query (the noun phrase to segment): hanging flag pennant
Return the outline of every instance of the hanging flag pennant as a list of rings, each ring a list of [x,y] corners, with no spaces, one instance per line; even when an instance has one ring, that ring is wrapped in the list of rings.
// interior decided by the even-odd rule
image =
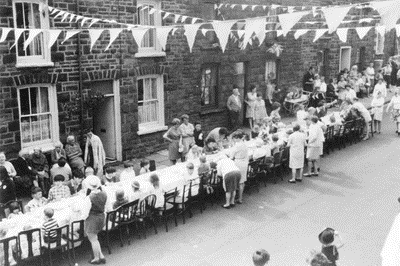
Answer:
[[[353,6],[345,6],[341,7],[331,7],[323,8],[322,11],[325,17],[327,25],[328,25],[329,33],[331,33],[335,31],[343,20],[349,11],[352,7]]]
[[[226,21],[216,21],[212,22],[212,25],[214,29],[216,35],[219,40],[220,46],[222,50],[223,54],[224,53],[228,41],[232,26],[237,22],[228,20]]]
[[[66,12],[63,16],[61,20],[61,22],[64,22],[70,14],[71,13]]]
[[[67,32],[66,30],[66,35],[62,43],[60,44],[63,44],[69,39],[80,32],[82,30],[68,30]]]
[[[136,42],[138,47],[140,47],[142,43],[142,40],[144,36],[148,29],[139,29],[135,28],[135,29],[132,28],[130,29],[134,39],[135,39]]]
[[[237,33],[240,40],[243,36],[245,32],[245,30],[237,30]]]
[[[241,5],[243,11],[244,10],[249,6],[247,5]]]
[[[275,37],[278,37],[282,35],[283,35],[283,31],[281,30],[277,30],[276,32],[277,36]]]
[[[344,43],[348,42],[347,41],[347,38],[348,28],[338,28],[336,31],[336,33],[341,41]]]
[[[313,17],[316,17],[317,15],[317,8],[318,7],[314,6],[312,8]]]
[[[36,36],[42,32],[44,31],[41,29],[28,29],[29,33],[29,35],[27,39],[25,40],[24,45],[24,51],[26,50],[29,44],[33,41]]]
[[[309,13],[310,12],[304,11],[302,12],[300,12],[290,13],[278,15],[280,24],[284,35],[285,37],[288,32],[289,32],[296,23],[300,21],[301,18],[305,15]]]
[[[173,28],[174,27],[160,27],[162,28],[157,28],[156,31],[157,38],[161,46],[164,51],[166,50],[166,45],[169,33],[170,33]]]
[[[81,27],[84,27],[82,26],[86,23],[85,22],[89,20],[91,18],[86,17],[85,16],[81,22]]]
[[[386,27],[384,26],[376,26],[375,29],[376,29],[376,33],[383,37],[385,35]]]
[[[58,37],[62,31],[63,30],[52,29],[51,30],[47,30],[49,34],[49,38],[48,47],[51,48],[58,38]]]
[[[252,5],[251,9],[252,9],[253,12],[257,6],[258,5]]]
[[[231,7],[232,10],[236,5],[237,4],[233,4],[229,7]]]
[[[50,6],[48,6],[48,10],[51,12],[52,12],[54,8]]]
[[[73,20],[76,16],[77,15],[71,14],[70,18],[69,23],[72,23]]]
[[[172,13],[166,12],[163,17],[163,21],[164,20]]]
[[[381,16],[380,25],[384,25],[386,27],[386,31],[390,31],[392,29],[396,27],[396,23],[400,18],[400,12],[397,11],[400,10],[400,1],[394,0],[396,1],[392,1],[372,2],[371,1],[370,6],[377,11],[380,15]]]
[[[315,30],[315,36],[313,42],[315,42],[321,37],[329,30],[327,29],[319,29]]]
[[[175,19],[174,20],[176,24],[181,17],[181,15],[175,15]]]
[[[112,44],[123,30],[122,28],[118,29],[109,29],[110,39],[108,46],[106,47],[104,51],[107,51]]]
[[[59,9],[55,8],[53,8],[53,9],[50,14],[50,15],[54,15],[56,13],[60,11]]]
[[[178,29],[179,28],[173,28],[171,35],[174,35],[175,33]]]
[[[250,40],[254,32],[257,36],[260,36],[264,41],[265,35],[265,24],[266,20],[265,17],[263,18],[258,18],[246,19],[245,24],[245,32],[243,40],[244,46],[246,46],[248,41]],[[264,34],[264,38],[263,36]]]
[[[293,13],[295,8],[294,6],[288,6],[288,13]]]
[[[83,16],[79,15],[77,15],[75,22],[77,22],[81,19],[83,19]]]
[[[200,18],[192,18],[192,23],[191,21],[192,24],[196,23],[199,19]]]
[[[155,13],[156,9],[155,8],[151,8],[148,13],[150,14],[150,15]]]
[[[218,5],[216,4],[214,4],[214,9],[218,9]]]
[[[219,4],[218,9],[222,8],[223,4]]]
[[[99,19],[92,19],[92,20],[88,27],[90,28],[91,26],[101,20]]]
[[[400,37],[400,25],[396,25],[395,30],[396,28],[396,33],[397,37]],[[1,39],[0,41],[1,43]]]
[[[206,36],[206,34],[208,31],[208,29],[201,29],[201,33],[205,36]]]
[[[264,11],[266,10],[267,6],[263,5],[262,7]]]
[[[60,16],[62,16],[67,12],[65,11],[61,11],[53,18],[55,19]]]
[[[4,42],[6,39],[9,33],[12,29],[13,28],[2,28],[2,33],[0,39],[0,43]]]
[[[197,32],[199,28],[202,24],[200,23],[198,24],[184,24],[185,33],[184,31],[184,33],[187,39],[187,40],[189,47],[190,52],[192,52],[192,50]]]
[[[361,41],[363,39],[372,27],[356,27],[355,29]]]
[[[272,10],[276,9],[281,6],[273,4],[272,3],[271,8]]]
[[[301,36],[307,33],[308,31],[308,29],[298,29],[300,30],[296,30],[294,36],[294,37],[296,40]]]
[[[306,6],[303,6],[302,5],[301,10],[306,10]]]
[[[182,16],[181,21],[181,23],[185,23],[185,22],[188,17],[189,16]]]
[[[19,39],[21,35],[26,29],[15,28],[14,30],[14,34],[15,38],[14,43],[10,48],[10,50],[15,46]]]

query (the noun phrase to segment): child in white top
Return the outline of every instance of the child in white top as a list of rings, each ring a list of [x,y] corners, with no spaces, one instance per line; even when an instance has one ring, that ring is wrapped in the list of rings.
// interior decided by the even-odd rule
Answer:
[[[42,196],[42,189],[37,187],[36,187],[32,189],[31,197],[32,195],[32,200],[29,201],[25,207],[25,211],[28,212],[29,212],[35,209],[43,206],[47,204],[47,199]]]

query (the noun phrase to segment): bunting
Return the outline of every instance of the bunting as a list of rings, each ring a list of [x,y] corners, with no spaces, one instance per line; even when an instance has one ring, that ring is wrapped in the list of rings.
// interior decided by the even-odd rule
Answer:
[[[50,47],[51,48],[58,38],[62,30],[52,29],[53,30],[48,30],[49,34],[49,38],[48,47]]]
[[[278,15],[280,24],[283,32],[283,35],[286,36],[286,35],[299,20],[305,15],[309,13],[310,12],[304,11],[302,12],[300,12],[290,13]]]
[[[173,28],[171,27],[160,27],[162,28],[157,28],[156,32],[157,38],[161,46],[164,51],[166,50],[166,45],[169,33],[170,33]]]
[[[89,28],[94,24],[100,21],[100,19],[93,19],[89,25],[88,28]]]
[[[0,38],[0,43],[4,42],[6,39],[9,33],[12,29],[13,28],[2,28],[2,34]]]
[[[222,52],[224,52],[230,35],[232,26],[235,24],[235,21],[216,21],[212,22],[212,24],[213,27],[217,37],[218,37]]]
[[[25,29],[16,28],[15,30],[14,28],[14,34],[15,38],[14,43],[10,48],[10,50],[15,46],[19,39],[21,35],[25,30]]]
[[[344,43],[348,42],[347,41],[347,38],[348,28],[338,28],[336,31],[336,33],[341,41]]]
[[[112,44],[123,30],[124,29],[109,29],[110,38],[108,46],[105,49],[106,52]]]
[[[134,39],[135,39],[135,41],[138,47],[140,47],[144,36],[148,29],[136,29],[132,28],[130,29]]]
[[[82,30],[70,30],[72,31],[67,31],[66,35],[63,42],[60,44],[63,44],[69,39],[80,32]]]
[[[377,10],[381,17],[380,25],[384,25],[386,29],[386,31],[390,31],[392,29],[396,27],[396,23],[400,18],[400,1],[395,0],[393,1],[372,2],[371,1],[370,6],[376,10]]]
[[[323,12],[329,29],[329,33],[333,33],[338,27],[341,23],[351,8],[353,6],[345,6],[341,7],[331,7],[323,8],[322,11]]]
[[[248,19],[246,20],[244,37],[243,40],[243,46],[246,47],[254,32],[258,37],[259,34],[263,34],[260,32],[262,31],[265,37],[265,18],[254,18],[252,19]]]
[[[364,37],[365,37],[368,32],[372,27],[356,27],[355,29],[361,41]]]
[[[184,24],[185,33],[184,33],[187,39],[187,40],[189,47],[190,52],[192,52],[192,50],[194,43],[195,38],[197,34],[197,32],[199,28],[202,24]]]
[[[89,31],[90,41],[91,39],[90,51],[92,51],[92,49],[95,43],[99,38],[101,34],[102,34],[104,30],[102,29],[91,29],[87,31]]]
[[[294,36],[294,37],[296,40],[301,36],[307,33],[308,31],[308,29],[298,29],[300,30],[296,30]]]
[[[319,29],[315,30],[315,36],[313,42],[315,42],[321,37],[329,30],[327,29]]]
[[[27,39],[25,40],[24,45],[24,51],[26,50],[29,44],[33,41],[36,36],[42,32],[44,31],[41,29],[29,29],[28,32],[29,30],[29,35]]]

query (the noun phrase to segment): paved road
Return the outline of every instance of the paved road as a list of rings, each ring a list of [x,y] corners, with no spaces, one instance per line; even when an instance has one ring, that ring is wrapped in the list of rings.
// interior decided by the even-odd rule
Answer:
[[[161,225],[157,236],[151,233],[146,240],[135,239],[131,245],[120,248],[116,243],[113,247],[113,255],[107,255],[107,265],[133,265],[137,266],[162,265],[191,265],[195,266],[221,265],[238,266],[251,265],[251,253],[259,247],[267,249],[271,255],[270,266],[289,266],[304,265],[310,250],[320,248],[317,235],[326,226],[333,227],[342,233],[345,245],[340,251],[340,265],[355,266],[370,266],[380,265],[380,252],[392,222],[400,207],[396,200],[400,193],[400,184],[399,180],[400,164],[398,164],[400,140],[394,133],[394,125],[386,117],[383,126],[383,133],[369,140],[332,153],[323,159],[321,173],[318,178],[309,178],[302,183],[295,185],[283,182],[262,187],[259,193],[255,192],[245,197],[245,203],[230,210],[223,209],[218,205],[207,209],[202,215],[198,213],[184,225],[179,220],[179,227],[173,227],[168,234]],[[87,265],[88,255],[80,254],[80,265]]]

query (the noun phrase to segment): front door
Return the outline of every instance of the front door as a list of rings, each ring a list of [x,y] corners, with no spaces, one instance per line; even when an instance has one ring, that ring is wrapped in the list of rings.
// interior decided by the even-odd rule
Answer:
[[[349,70],[350,70],[351,60],[351,47],[341,47],[340,54],[340,66],[339,71],[340,71],[346,68]]]
[[[93,113],[93,133],[98,136],[99,136],[102,141],[106,155],[107,159],[112,159],[110,160],[116,159],[116,145],[115,122],[115,115],[114,96],[106,96],[100,104],[94,108]]]
[[[245,62],[238,62],[234,64],[235,73],[234,78],[234,85],[238,86],[240,95],[243,100],[245,100],[246,95],[247,81],[247,63]],[[240,115],[239,120],[239,124],[242,124],[246,123],[245,114],[246,105],[243,101],[242,106],[242,112]]]

